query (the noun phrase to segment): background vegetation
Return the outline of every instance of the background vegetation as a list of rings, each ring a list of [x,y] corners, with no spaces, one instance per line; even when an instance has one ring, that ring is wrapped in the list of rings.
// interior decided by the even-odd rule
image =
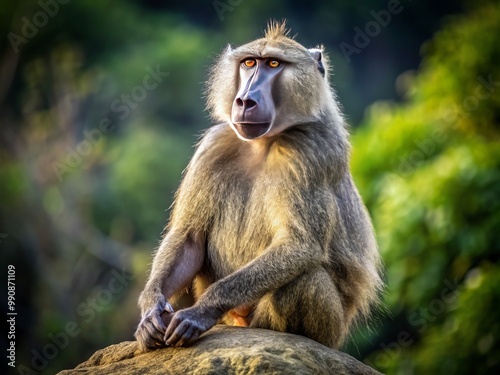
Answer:
[[[135,302],[144,284],[150,258],[168,216],[168,208],[197,136],[210,123],[202,99],[203,81],[214,58],[227,42],[239,44],[260,36],[268,18],[287,18],[300,43],[310,46],[323,42],[334,65],[333,81],[353,132],[352,172],[374,221],[386,269],[387,290],[384,297],[386,310],[380,313],[369,330],[356,331],[346,351],[387,374],[496,374],[500,368],[500,263],[500,7],[497,1],[400,1],[400,11],[380,19],[395,3],[380,0],[323,2],[312,0],[293,3],[239,0],[177,2],[159,1],[33,1],[23,0],[0,4],[0,126],[0,255],[5,272],[8,263],[16,267],[16,369],[12,373],[51,373],[74,366],[103,346],[131,338],[139,315]],[[357,29],[369,34],[364,40],[356,39]],[[7,298],[2,297],[2,309],[7,311]],[[345,53],[347,44],[357,52]],[[8,347],[5,334],[0,339]]]

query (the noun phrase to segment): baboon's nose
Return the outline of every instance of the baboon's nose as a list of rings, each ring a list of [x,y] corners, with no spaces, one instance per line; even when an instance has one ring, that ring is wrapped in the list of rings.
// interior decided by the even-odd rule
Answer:
[[[251,99],[245,99],[237,98],[236,100],[236,104],[240,107],[242,107],[243,111],[245,111],[251,109],[257,105],[256,101],[255,101]]]

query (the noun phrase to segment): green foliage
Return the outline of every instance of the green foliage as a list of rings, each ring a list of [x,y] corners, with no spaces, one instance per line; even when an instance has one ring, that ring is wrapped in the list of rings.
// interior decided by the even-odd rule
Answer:
[[[127,237],[118,235],[118,239],[131,241],[135,238],[143,238],[153,242],[157,240],[167,220],[166,210],[172,203],[173,194],[177,187],[181,177],[182,170],[187,164],[192,149],[190,139],[166,132],[160,133],[149,128],[132,126],[125,138],[115,142],[110,149],[106,163],[109,167],[109,173],[101,183],[102,188],[99,192],[95,205],[97,212],[96,221],[104,226],[108,225],[113,237],[115,233],[126,232]],[[159,204],[150,204],[155,201]]]
[[[383,103],[372,105],[366,124],[354,137],[354,154],[352,166],[356,181],[373,217],[381,251],[387,268],[387,292],[384,301],[392,312],[393,330],[383,329],[379,337],[371,340],[381,342],[367,361],[388,374],[442,374],[488,374],[500,369],[500,323],[496,315],[500,308],[499,258],[500,193],[500,5],[487,3],[468,15],[453,17],[426,47],[422,68],[407,86],[409,101],[402,105]]]

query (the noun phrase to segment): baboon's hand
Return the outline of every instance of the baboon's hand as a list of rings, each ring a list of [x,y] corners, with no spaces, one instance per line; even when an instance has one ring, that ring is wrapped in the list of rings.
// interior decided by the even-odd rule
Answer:
[[[167,302],[160,301],[153,308],[144,314],[140,322],[134,335],[138,342],[141,350],[143,351],[165,345],[164,338],[164,334],[166,330],[166,326],[162,320],[162,314],[166,312],[169,313],[173,313],[174,311],[171,305]]]
[[[219,318],[217,311],[207,311],[206,309],[202,312],[200,307],[194,305],[193,307],[181,310],[174,314],[170,323],[164,334],[164,341],[167,345],[176,346],[186,346],[191,344],[202,334],[214,326]]]

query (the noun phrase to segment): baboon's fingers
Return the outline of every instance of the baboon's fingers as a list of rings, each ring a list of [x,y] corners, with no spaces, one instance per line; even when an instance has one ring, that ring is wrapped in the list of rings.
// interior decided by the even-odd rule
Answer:
[[[163,314],[165,312],[170,313],[174,313],[174,309],[170,303],[169,302],[165,302],[165,306],[163,308],[164,312],[161,313]]]
[[[135,334],[136,339],[138,340],[143,351],[148,348],[153,348],[164,345],[163,337],[166,327],[161,317],[160,312],[165,313],[163,305],[161,306],[158,305],[145,315],[139,324]]]
[[[178,322],[174,317],[166,332],[164,336],[165,344],[173,346],[178,346],[180,341],[184,341],[183,335],[188,332],[190,332],[191,324],[190,322],[186,320]]]
[[[163,341],[153,338],[145,326],[140,326],[137,330],[134,335],[139,344],[141,351],[145,352],[150,349],[154,348],[158,346],[158,344],[163,345]]]
[[[161,318],[163,325],[165,326],[165,330],[164,328],[163,332],[167,331],[166,330],[166,327],[168,327],[175,313],[171,312],[164,311],[160,316],[160,320]]]
[[[188,346],[195,342],[199,336],[200,336],[201,332],[198,327],[194,326],[195,325],[190,325],[188,329],[185,332],[182,337],[177,344],[177,346]]]
[[[151,322],[147,322],[147,323],[143,325],[143,329],[147,332],[148,336],[153,339],[157,342],[163,342],[163,338],[164,330],[160,330]]]
[[[155,312],[153,313],[152,313],[148,320],[150,323],[155,329],[163,334],[167,328],[163,322],[162,317],[161,319],[161,314]]]

